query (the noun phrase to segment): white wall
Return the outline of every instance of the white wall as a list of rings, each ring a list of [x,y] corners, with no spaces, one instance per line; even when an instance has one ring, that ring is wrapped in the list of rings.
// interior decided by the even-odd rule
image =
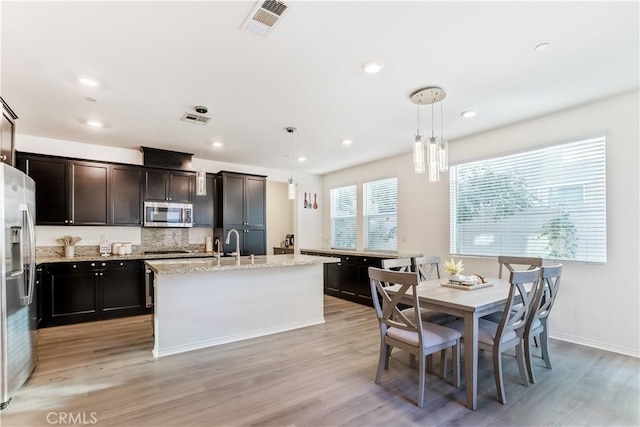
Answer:
[[[300,242],[308,248],[319,247],[321,240],[321,209],[312,212],[302,211],[298,212],[295,208],[295,204],[287,199],[286,186],[282,185],[285,189],[284,193],[271,183],[286,183],[291,171],[288,171],[193,158],[193,170],[201,166],[208,172],[214,173],[223,170],[267,176],[267,245],[268,253],[271,253],[271,246],[279,244],[286,234],[295,233],[296,243]],[[131,164],[143,164],[142,153],[138,150],[118,148],[30,135],[16,134],[16,149],[19,151]],[[56,239],[67,234],[84,238],[78,245],[94,245],[99,243],[100,235],[104,234],[108,236],[109,241],[130,241],[134,244],[140,244],[140,229],[135,227],[89,227],[63,226],[47,227],[37,226],[37,246],[57,245]],[[321,194],[321,178],[316,175],[301,173],[296,173],[296,181],[300,183],[298,188]],[[189,231],[189,242],[195,244],[204,243],[204,236],[212,233],[212,229],[194,228]],[[281,212],[279,207],[270,205],[289,206],[289,212]],[[299,232],[295,229],[298,223],[303,225]],[[300,221],[296,219],[295,215],[301,215]]]
[[[266,211],[268,227],[267,228],[267,254],[272,254],[272,248],[280,246],[286,235],[294,233],[293,209],[294,202],[288,199],[288,187],[287,183],[271,181],[267,181],[267,211]]]
[[[608,261],[606,265],[589,265],[581,263],[565,263],[561,288],[551,319],[552,337],[640,357],[640,252],[639,248],[640,230],[639,128],[640,124],[639,93],[635,91],[450,142],[450,163],[480,158],[603,131],[607,131],[607,227]],[[439,183],[428,183],[426,176],[413,174],[411,153],[326,175],[323,181],[323,245],[328,248],[330,228],[329,189],[357,182],[361,193],[361,183],[383,177],[398,176],[398,251],[403,252],[419,252],[429,255],[438,255],[445,259],[449,257],[449,179],[445,174]],[[466,271],[492,276],[497,274],[496,258],[464,258]],[[362,249],[361,237],[357,248]],[[360,236],[362,226],[359,222]]]

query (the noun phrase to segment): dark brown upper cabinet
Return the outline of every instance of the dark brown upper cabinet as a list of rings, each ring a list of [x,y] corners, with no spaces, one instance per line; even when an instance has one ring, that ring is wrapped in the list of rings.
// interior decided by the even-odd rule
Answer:
[[[14,156],[15,150],[15,121],[18,117],[0,96],[0,106],[2,113],[0,116],[0,162],[1,162],[11,165],[15,165],[15,160]]]
[[[135,166],[117,165],[112,165],[111,170],[111,186],[110,223],[114,225],[142,225],[143,186],[143,169]]]
[[[262,255],[266,254],[266,176],[241,174],[229,172],[220,172],[216,178],[216,202],[215,233],[216,237],[224,239],[230,229],[236,229],[240,234],[240,243],[241,254],[249,254]],[[224,247],[225,254],[236,249],[233,243]]]
[[[152,201],[168,201],[184,203],[193,203],[194,195],[195,173],[191,172],[170,171],[155,169],[147,169],[145,172],[145,200]]]
[[[69,223],[77,225],[108,225],[109,200],[108,196],[109,190],[109,181],[110,165],[102,163],[82,162],[70,161],[68,164],[71,180],[70,184],[71,204],[70,209],[71,215]]]

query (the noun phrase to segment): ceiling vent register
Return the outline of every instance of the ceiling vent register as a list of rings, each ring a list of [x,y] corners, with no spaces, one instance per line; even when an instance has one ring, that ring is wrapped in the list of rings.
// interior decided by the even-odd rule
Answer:
[[[286,11],[287,11],[288,7],[285,3],[275,0],[268,0],[264,1],[260,1],[252,11],[241,27],[244,30],[261,37],[266,37],[270,31],[277,23]]]
[[[181,120],[187,122],[202,125],[206,125],[210,119],[209,117],[203,115],[187,112],[186,112],[183,116]]]

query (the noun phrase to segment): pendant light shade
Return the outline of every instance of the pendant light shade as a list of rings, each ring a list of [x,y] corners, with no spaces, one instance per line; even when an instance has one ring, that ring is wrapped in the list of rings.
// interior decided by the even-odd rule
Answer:
[[[290,200],[294,200],[296,199],[297,191],[297,187],[294,181],[293,180],[293,172],[291,172],[291,174],[288,180],[288,199]],[[297,127],[287,127],[286,126],[285,131],[293,136],[293,134],[297,131]],[[290,154],[288,157],[291,158]]]
[[[288,199],[290,200],[294,200],[296,195],[296,185],[293,181],[293,179],[291,176],[288,180]]]
[[[206,172],[203,168],[199,168],[196,173],[196,195],[199,196],[206,196],[207,192],[206,191]]]
[[[410,98],[412,102],[418,106],[418,131],[416,135],[413,150],[414,173],[421,173],[428,172],[428,178],[429,182],[437,182],[440,180],[439,173],[448,170],[448,142],[444,137],[442,127],[442,100],[446,97],[446,93],[440,87],[430,87],[419,90],[412,94]],[[419,107],[426,104],[431,104],[431,125],[432,129],[431,136],[425,146],[419,133]],[[434,104],[440,103],[440,136],[436,137],[434,131]],[[426,149],[426,168],[425,165],[425,147]]]
[[[425,173],[426,169],[425,153],[425,149],[424,144],[422,141],[422,135],[416,135],[414,144],[413,145],[413,153],[414,173]]]

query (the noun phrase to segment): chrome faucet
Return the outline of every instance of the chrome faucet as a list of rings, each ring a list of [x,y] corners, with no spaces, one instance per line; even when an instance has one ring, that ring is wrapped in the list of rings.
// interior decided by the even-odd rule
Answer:
[[[236,237],[236,252],[235,250],[236,257],[236,261],[240,261],[240,257],[239,238],[239,234],[237,230],[233,229],[232,229],[228,231],[227,236],[225,242],[225,244],[230,244],[231,232],[235,233]]]
[[[221,243],[220,239],[216,238],[215,241],[215,242],[217,249],[217,259],[218,263],[220,261],[221,253]]]

